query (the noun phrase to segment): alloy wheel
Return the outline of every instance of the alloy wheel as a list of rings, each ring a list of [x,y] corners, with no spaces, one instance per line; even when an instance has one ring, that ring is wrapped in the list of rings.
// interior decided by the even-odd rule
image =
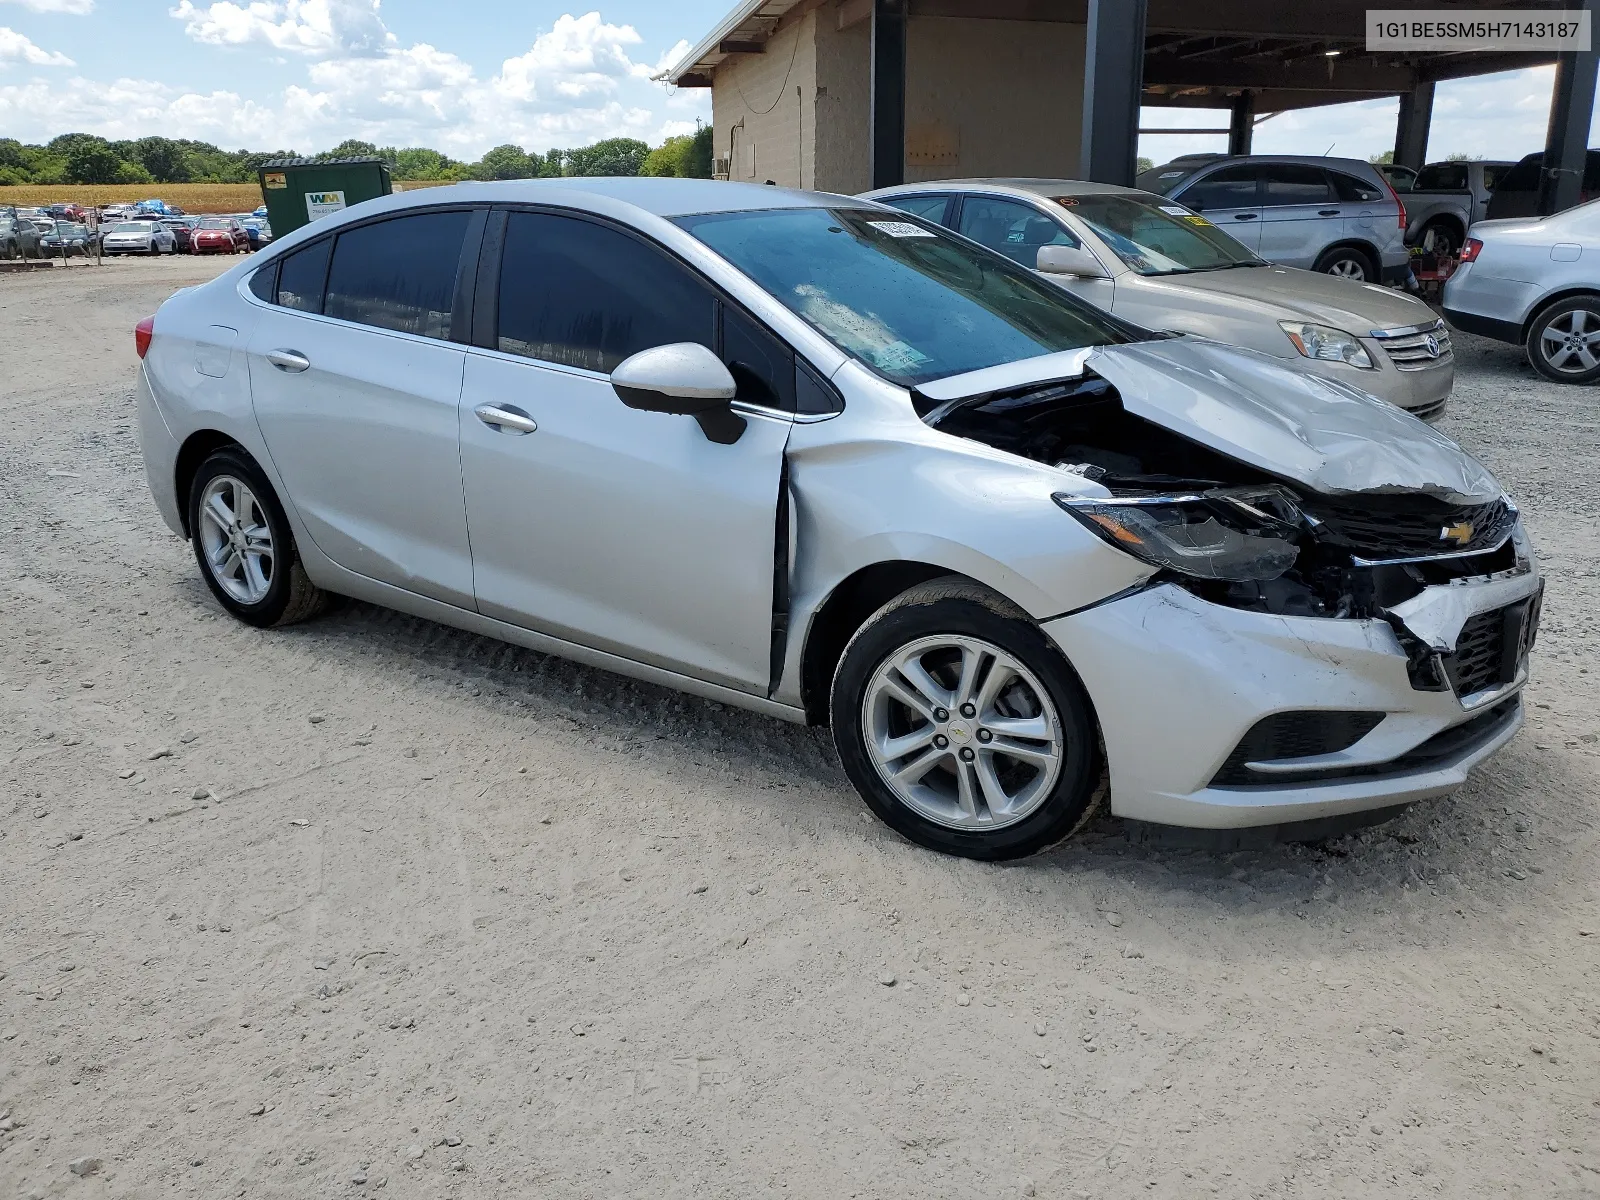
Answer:
[[[883,781],[900,800],[922,817],[948,828],[992,831],[1024,820],[1046,800],[1059,777],[1066,748],[1062,723],[1046,688],[1017,658],[988,641],[963,635],[943,634],[913,640],[883,662],[869,680],[862,701],[862,730],[869,757]]]
[[[1600,314],[1585,308],[1576,308],[1552,318],[1540,334],[1540,348],[1546,362],[1552,370],[1562,374],[1580,375],[1600,366]]]
[[[1326,269],[1326,273],[1339,277],[1360,282],[1366,280],[1367,274],[1364,265],[1354,257],[1347,256],[1338,258],[1329,263]]]
[[[201,497],[199,508],[201,519],[198,533],[207,568],[219,586],[238,603],[249,605],[262,602],[270,589],[276,562],[271,529],[262,506],[247,484],[230,475],[219,475],[208,483]]]

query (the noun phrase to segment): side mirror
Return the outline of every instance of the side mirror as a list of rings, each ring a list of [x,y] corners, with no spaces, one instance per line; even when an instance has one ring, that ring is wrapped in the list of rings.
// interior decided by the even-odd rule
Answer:
[[[641,351],[620,363],[610,375],[611,384],[624,405],[639,410],[694,417],[709,440],[724,445],[738,442],[748,422],[728,407],[738,391],[735,381],[725,364],[708,348],[697,343],[674,343]]]
[[[1040,247],[1037,253],[1036,268],[1041,273],[1076,276],[1086,278],[1107,278],[1107,272],[1091,252],[1084,248],[1064,245],[1046,245]]]

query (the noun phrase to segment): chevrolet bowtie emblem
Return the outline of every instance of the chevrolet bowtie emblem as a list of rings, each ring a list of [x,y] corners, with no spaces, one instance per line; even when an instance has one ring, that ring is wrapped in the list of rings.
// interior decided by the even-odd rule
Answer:
[[[1459,546],[1464,545],[1470,542],[1474,533],[1474,523],[1465,521],[1441,528],[1440,540],[1452,541]]]

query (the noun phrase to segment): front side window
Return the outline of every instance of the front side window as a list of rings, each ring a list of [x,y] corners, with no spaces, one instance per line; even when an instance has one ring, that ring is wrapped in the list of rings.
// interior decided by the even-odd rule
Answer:
[[[1056,221],[1025,203],[998,198],[970,195],[964,198],[956,228],[965,236],[1029,268],[1033,268],[1037,261],[1039,247],[1046,245],[1080,246],[1080,242]]]
[[[1213,209],[1259,207],[1257,184],[1257,167],[1240,165],[1221,168],[1189,185],[1176,196],[1189,208],[1200,211]]]
[[[1205,218],[1161,197],[1121,193],[1061,197],[1056,200],[1091,228],[1127,266],[1142,275],[1161,275],[1258,265],[1262,262],[1253,252]]]
[[[1133,341],[1147,335],[1071,295],[1009,259],[950,236],[937,227],[875,209],[828,209],[807,207],[682,216],[674,221],[778,300],[838,347],[903,386],[1063,350]]]
[[[1267,207],[1332,203],[1336,199],[1323,168],[1296,164],[1267,164],[1261,168],[1264,185],[1263,204]]]
[[[449,339],[463,241],[470,217],[468,211],[417,213],[360,226],[337,234],[328,276],[324,315],[388,330],[432,338]]]
[[[642,350],[670,343],[691,342],[714,347],[715,303],[712,293],[682,266],[623,232],[597,223],[558,215],[515,212],[508,217],[500,274],[496,342],[499,351],[607,374],[624,359]]]
[[[318,313],[322,312],[332,238],[323,238],[283,257],[279,269],[276,290],[276,304],[299,311]]]

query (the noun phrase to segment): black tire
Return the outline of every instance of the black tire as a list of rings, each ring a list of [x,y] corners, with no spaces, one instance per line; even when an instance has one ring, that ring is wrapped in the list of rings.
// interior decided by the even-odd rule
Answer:
[[[1428,223],[1421,231],[1417,243],[1425,252],[1430,251],[1437,255],[1452,256],[1458,254],[1464,242],[1464,236],[1454,223],[1446,220],[1436,220]]]
[[[1557,382],[1586,385],[1600,379],[1600,295],[1589,294],[1565,298],[1541,311],[1529,325],[1525,347],[1530,364],[1542,375]],[[1594,365],[1585,367],[1580,358],[1585,352]],[[1590,338],[1595,339],[1592,346],[1587,343]]]
[[[1317,259],[1313,269],[1318,272],[1332,274],[1356,282],[1379,283],[1379,271],[1370,254],[1358,247],[1338,246],[1325,251]]]
[[[265,628],[292,624],[313,617],[326,606],[326,595],[306,576],[289,523],[268,480],[250,456],[238,446],[216,450],[201,464],[192,481],[188,501],[190,539],[201,575],[218,601],[231,615],[248,624]],[[254,494],[256,505],[269,530],[275,554],[271,558],[271,579],[264,595],[258,602],[246,603],[229,594],[208,561],[202,539],[201,500],[213,480],[226,476],[242,481]]]
[[[1037,853],[1073,835],[1093,816],[1104,794],[1102,756],[1092,705],[1074,671],[1042,631],[1021,610],[991,590],[952,575],[917,586],[891,601],[868,619],[846,646],[833,678],[830,709],[833,738],[847,774],[873,812],[889,826],[920,846],[944,853],[986,861],[1009,860]],[[988,643],[1013,657],[1041,684],[1055,710],[1063,737],[1058,776],[1042,800],[1016,822],[985,830],[962,829],[931,819],[900,798],[888,785],[867,748],[866,705],[871,680],[890,657],[924,637],[954,634]],[[957,767],[953,760],[935,771]]]

